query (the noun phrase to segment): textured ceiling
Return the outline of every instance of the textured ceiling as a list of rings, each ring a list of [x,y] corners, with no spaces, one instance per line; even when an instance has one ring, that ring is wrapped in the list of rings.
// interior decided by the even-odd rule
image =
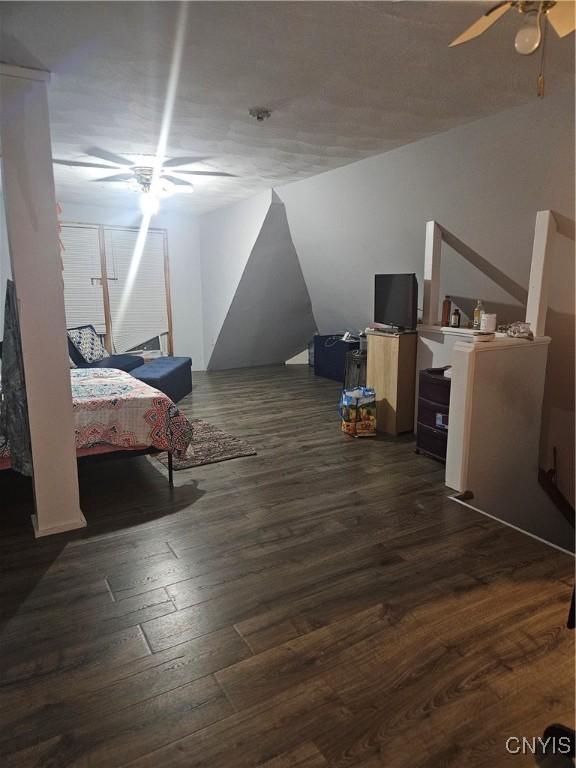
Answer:
[[[538,57],[522,57],[514,52],[513,39],[520,18],[512,11],[480,39],[451,50],[446,44],[491,5],[483,2],[191,2],[189,6],[184,53],[167,155],[210,155],[210,160],[195,167],[237,173],[238,179],[198,179],[194,194],[174,196],[165,202],[165,209],[205,211],[251,195],[262,189],[314,175],[534,99]],[[0,60],[51,70],[50,100],[54,157],[84,160],[83,151],[94,145],[116,153],[153,153],[157,145],[179,7],[173,2],[1,2]],[[59,198],[72,202],[126,206],[134,205],[136,194],[119,185],[93,182],[106,171],[54,167]],[[573,36],[560,40],[549,33],[547,75],[550,89],[574,85]],[[266,105],[273,109],[272,119],[259,124],[247,115],[249,106]]]

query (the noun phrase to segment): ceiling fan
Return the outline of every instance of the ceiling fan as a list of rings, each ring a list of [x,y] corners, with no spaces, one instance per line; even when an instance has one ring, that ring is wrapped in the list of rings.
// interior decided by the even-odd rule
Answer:
[[[512,8],[518,11],[524,18],[523,24],[518,30],[515,37],[515,50],[522,55],[529,55],[541,49],[540,67],[537,80],[537,96],[544,97],[544,59],[547,21],[561,39],[576,30],[576,21],[575,17],[576,3],[572,0],[512,0],[497,3],[475,22],[449,44],[449,47],[457,46],[479,37]]]
[[[533,53],[538,49],[542,41],[543,33],[542,23],[548,20],[558,36],[565,37],[576,29],[575,14],[575,5],[572,0],[542,1],[518,0],[516,1],[500,2],[489,9],[474,23],[450,43],[449,47],[460,45],[478,37],[486,31],[512,8],[516,9],[519,13],[525,17],[525,22],[518,31],[515,41],[516,52],[526,55]]]
[[[104,160],[107,164],[60,159],[53,159],[53,163],[70,167],[93,168],[120,171],[111,175],[93,179],[94,182],[124,183],[131,189],[141,193],[141,207],[146,210],[157,209],[157,201],[151,193],[155,161],[155,155],[138,155],[136,161],[97,147],[86,150],[85,154],[100,160]],[[158,182],[160,194],[167,195],[175,192],[177,188],[181,191],[193,191],[194,187],[191,181],[181,178],[181,176],[214,177],[222,177],[235,178],[234,174],[220,171],[204,170],[191,170],[180,167],[208,160],[208,156],[165,158],[161,167]]]

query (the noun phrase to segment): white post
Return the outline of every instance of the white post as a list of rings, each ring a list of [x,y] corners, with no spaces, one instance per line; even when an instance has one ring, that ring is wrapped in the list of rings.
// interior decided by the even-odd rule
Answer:
[[[514,493],[528,483],[537,485],[540,425],[549,337],[539,337],[533,342],[523,339],[501,338],[488,343],[458,342],[454,347],[452,359],[452,375],[445,483],[459,492],[471,491],[480,499],[494,498],[496,489],[500,489],[502,505],[507,504]]]
[[[67,345],[61,259],[59,251],[47,94],[48,73],[0,64],[0,132],[2,151],[2,173],[7,229],[13,276],[19,300],[19,316],[31,436],[36,514],[33,518],[35,534],[40,536],[83,527],[87,524],[80,510],[74,432],[74,425]]]
[[[450,415],[447,449],[445,480],[447,486],[459,492],[465,492],[470,490],[468,478],[470,447],[470,436],[475,376],[475,368],[474,344],[467,342],[457,342],[453,349],[451,362],[452,366],[452,376],[449,411]]]
[[[532,257],[526,313],[526,322],[530,324],[531,329],[535,337],[544,336],[548,301],[548,283],[552,254],[556,232],[556,222],[551,211],[537,211]]]
[[[440,271],[442,236],[442,230],[435,221],[429,221],[426,225],[425,258],[424,271],[423,316],[423,325],[434,325],[438,324],[440,280]]]

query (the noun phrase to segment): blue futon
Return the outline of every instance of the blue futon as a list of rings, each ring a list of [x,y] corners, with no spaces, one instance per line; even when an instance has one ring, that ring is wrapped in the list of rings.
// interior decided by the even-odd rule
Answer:
[[[166,394],[174,402],[178,402],[192,391],[192,378],[191,369],[192,361],[190,357],[160,357],[131,370],[129,374]]]

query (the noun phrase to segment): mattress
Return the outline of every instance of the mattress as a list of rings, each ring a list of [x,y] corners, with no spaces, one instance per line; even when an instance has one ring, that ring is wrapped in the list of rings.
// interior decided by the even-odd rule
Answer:
[[[78,455],[86,455],[114,450],[143,450],[149,448],[168,451],[177,457],[183,457],[192,439],[192,425],[172,401],[163,393],[122,371],[110,368],[70,369],[75,428],[75,442]],[[10,451],[6,438],[0,435],[0,468],[10,467]]]

